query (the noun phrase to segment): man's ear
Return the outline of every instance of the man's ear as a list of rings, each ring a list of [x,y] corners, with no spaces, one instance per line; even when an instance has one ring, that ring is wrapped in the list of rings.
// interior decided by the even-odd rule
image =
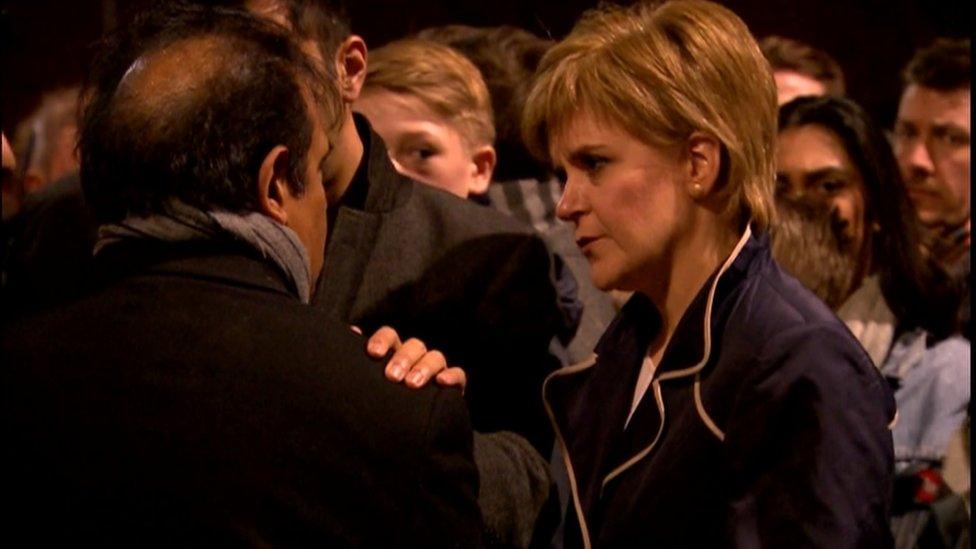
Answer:
[[[258,173],[258,211],[287,226],[288,221],[287,206],[286,201],[291,198],[291,193],[288,185],[289,181],[288,169],[289,159],[288,149],[283,145],[278,145],[273,148],[263,160]]]
[[[470,194],[480,195],[486,193],[490,184],[497,159],[495,150],[492,145],[483,145],[483,146],[475,148],[472,154],[472,161],[474,172],[469,184],[469,190]]]
[[[693,132],[687,141],[686,148],[688,163],[688,173],[687,190],[694,200],[698,200],[710,195],[715,189],[716,183],[722,168],[721,163],[721,150],[722,146],[718,139],[711,135],[703,132]]]
[[[336,69],[341,96],[346,103],[353,103],[359,96],[367,73],[367,48],[363,39],[357,35],[349,35],[337,48],[335,59]]]

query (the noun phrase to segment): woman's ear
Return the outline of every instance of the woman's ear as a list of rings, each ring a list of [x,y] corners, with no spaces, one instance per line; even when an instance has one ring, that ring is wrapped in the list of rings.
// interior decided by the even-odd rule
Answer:
[[[693,132],[687,141],[688,175],[688,191],[693,199],[698,200],[705,198],[714,191],[721,169],[721,144],[715,137],[703,132]]]
[[[286,200],[291,197],[289,182],[289,151],[284,145],[277,145],[266,156],[260,166],[258,176],[258,210],[281,224],[287,224],[288,218]]]
[[[357,35],[349,35],[338,47],[335,56],[336,73],[338,78],[340,93],[344,102],[351,104],[359,97],[367,72],[367,48],[363,39]]]
[[[484,145],[473,150],[472,155],[472,163],[474,172],[469,182],[468,189],[470,194],[478,195],[486,193],[490,184],[497,159],[496,153],[492,145]]]

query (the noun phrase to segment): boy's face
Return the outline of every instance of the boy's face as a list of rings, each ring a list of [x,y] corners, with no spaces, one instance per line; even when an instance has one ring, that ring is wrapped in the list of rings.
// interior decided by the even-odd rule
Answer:
[[[488,182],[483,169],[479,169],[474,154],[457,129],[415,97],[378,88],[365,89],[354,105],[354,109],[365,115],[387,146],[391,158],[397,170],[404,175],[423,183],[445,190],[460,197],[466,198],[472,193],[484,192]]]

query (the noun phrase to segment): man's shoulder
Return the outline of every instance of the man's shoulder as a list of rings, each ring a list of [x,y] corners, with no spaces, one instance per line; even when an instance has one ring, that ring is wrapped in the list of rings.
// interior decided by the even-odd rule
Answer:
[[[435,218],[440,222],[449,225],[452,231],[468,236],[477,236],[485,234],[517,234],[531,236],[539,236],[530,226],[492,208],[464,199],[443,191],[420,183],[412,182],[413,186],[410,197],[401,207],[415,214],[425,215]]]
[[[147,368],[166,368],[176,372],[202,367],[215,380],[231,369],[239,372],[241,383],[269,383],[269,387],[290,388],[296,398],[315,394],[322,408],[346,409],[356,400],[373,403],[348,417],[350,423],[377,424],[387,420],[389,432],[412,437],[422,437],[438,400],[449,409],[463,409],[460,398],[448,393],[456,392],[433,387],[414,391],[384,379],[382,361],[367,357],[364,338],[328,315],[289,296],[257,288],[189,279],[162,282],[138,279],[111,285],[78,301],[7,322],[3,331],[4,356],[21,363],[42,362],[56,369],[67,369],[69,359],[79,361],[73,368],[123,372],[125,361]],[[106,360],[119,363],[101,370]],[[384,419],[388,413],[397,419]]]

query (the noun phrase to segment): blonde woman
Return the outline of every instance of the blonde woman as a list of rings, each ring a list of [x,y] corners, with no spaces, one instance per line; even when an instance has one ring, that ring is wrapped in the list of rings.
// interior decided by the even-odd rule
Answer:
[[[567,38],[544,57],[527,104],[522,130],[536,153],[548,158],[566,183],[557,214],[571,224],[598,288],[635,292],[598,344],[593,360],[559,371],[547,378],[544,394],[572,491],[563,540],[568,547],[672,546],[875,547],[891,544],[887,521],[892,469],[891,423],[895,408],[889,389],[857,342],[828,308],[772,262],[765,231],[771,219],[776,129],[776,91],[770,69],[743,22],[727,9],[704,1],[674,1],[658,6],[610,7],[587,13]]]

